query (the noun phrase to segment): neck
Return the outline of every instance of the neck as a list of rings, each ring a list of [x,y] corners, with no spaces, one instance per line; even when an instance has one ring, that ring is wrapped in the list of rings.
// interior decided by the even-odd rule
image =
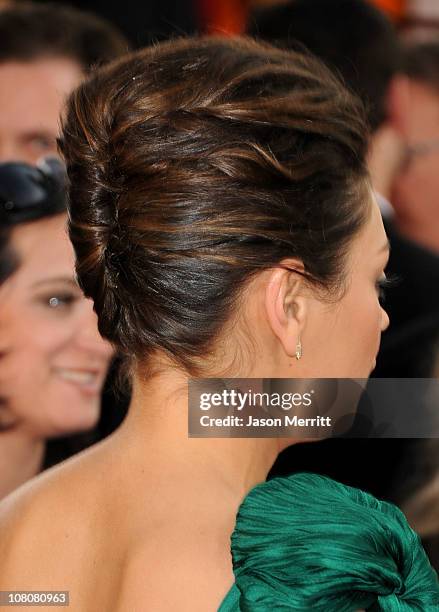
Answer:
[[[128,453],[136,453],[135,461],[138,466],[140,461],[147,470],[151,465],[151,461],[157,461],[163,464],[168,463],[173,466],[173,474],[180,472],[198,485],[203,481],[211,490],[216,484],[238,501],[242,499],[250,489],[258,483],[264,481],[281,448],[277,438],[188,438],[188,402],[187,377],[174,371],[166,371],[148,382],[143,382],[137,377],[134,384],[132,402],[127,416],[119,431],[120,435],[125,437]]]
[[[38,474],[41,469],[44,455],[45,445],[44,440],[33,437],[26,431],[19,427],[0,432],[0,464],[1,468],[0,485],[0,500],[31,478]]]

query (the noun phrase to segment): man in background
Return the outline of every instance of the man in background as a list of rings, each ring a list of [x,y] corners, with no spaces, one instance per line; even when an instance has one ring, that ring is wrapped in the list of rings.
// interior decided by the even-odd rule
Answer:
[[[406,78],[410,107],[403,109],[404,113],[401,119],[403,123],[408,145],[407,157],[404,165],[394,180],[390,196],[395,213],[394,222],[399,231],[408,238],[439,254],[439,77],[439,39],[408,44],[404,50],[402,65],[402,72]]]
[[[25,161],[33,164],[40,157],[56,153],[56,138],[58,134],[60,113],[67,95],[93,67],[118,57],[128,50],[128,44],[115,28],[94,15],[64,6],[59,3],[33,3],[23,2],[0,8],[0,161]]]

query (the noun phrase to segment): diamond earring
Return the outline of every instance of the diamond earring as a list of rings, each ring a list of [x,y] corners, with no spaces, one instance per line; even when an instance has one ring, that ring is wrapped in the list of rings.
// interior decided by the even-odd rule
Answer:
[[[302,356],[302,345],[299,337],[297,344],[296,345],[296,349],[295,354],[296,360],[299,360]]]

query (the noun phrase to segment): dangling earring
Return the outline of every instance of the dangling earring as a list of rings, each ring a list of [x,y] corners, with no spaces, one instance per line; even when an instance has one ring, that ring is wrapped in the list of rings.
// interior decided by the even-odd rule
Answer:
[[[296,350],[295,352],[296,360],[299,360],[302,356],[302,345],[299,337],[298,341],[296,345]]]

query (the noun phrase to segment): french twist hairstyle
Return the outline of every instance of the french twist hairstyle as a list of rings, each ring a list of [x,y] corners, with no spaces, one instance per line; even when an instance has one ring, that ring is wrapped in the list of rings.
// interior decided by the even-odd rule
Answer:
[[[146,361],[155,351],[163,351],[191,374],[196,374],[200,356],[206,357],[225,322],[229,320],[247,281],[257,272],[277,265],[289,257],[303,261],[307,282],[328,291],[342,287],[348,246],[370,211],[365,160],[367,136],[362,106],[318,60],[298,53],[281,51],[249,39],[217,38],[180,39],[135,52],[103,68],[71,94],[59,144],[67,165],[70,182],[70,235],[76,252],[78,278],[86,294],[94,300],[100,332],[128,355]]]

